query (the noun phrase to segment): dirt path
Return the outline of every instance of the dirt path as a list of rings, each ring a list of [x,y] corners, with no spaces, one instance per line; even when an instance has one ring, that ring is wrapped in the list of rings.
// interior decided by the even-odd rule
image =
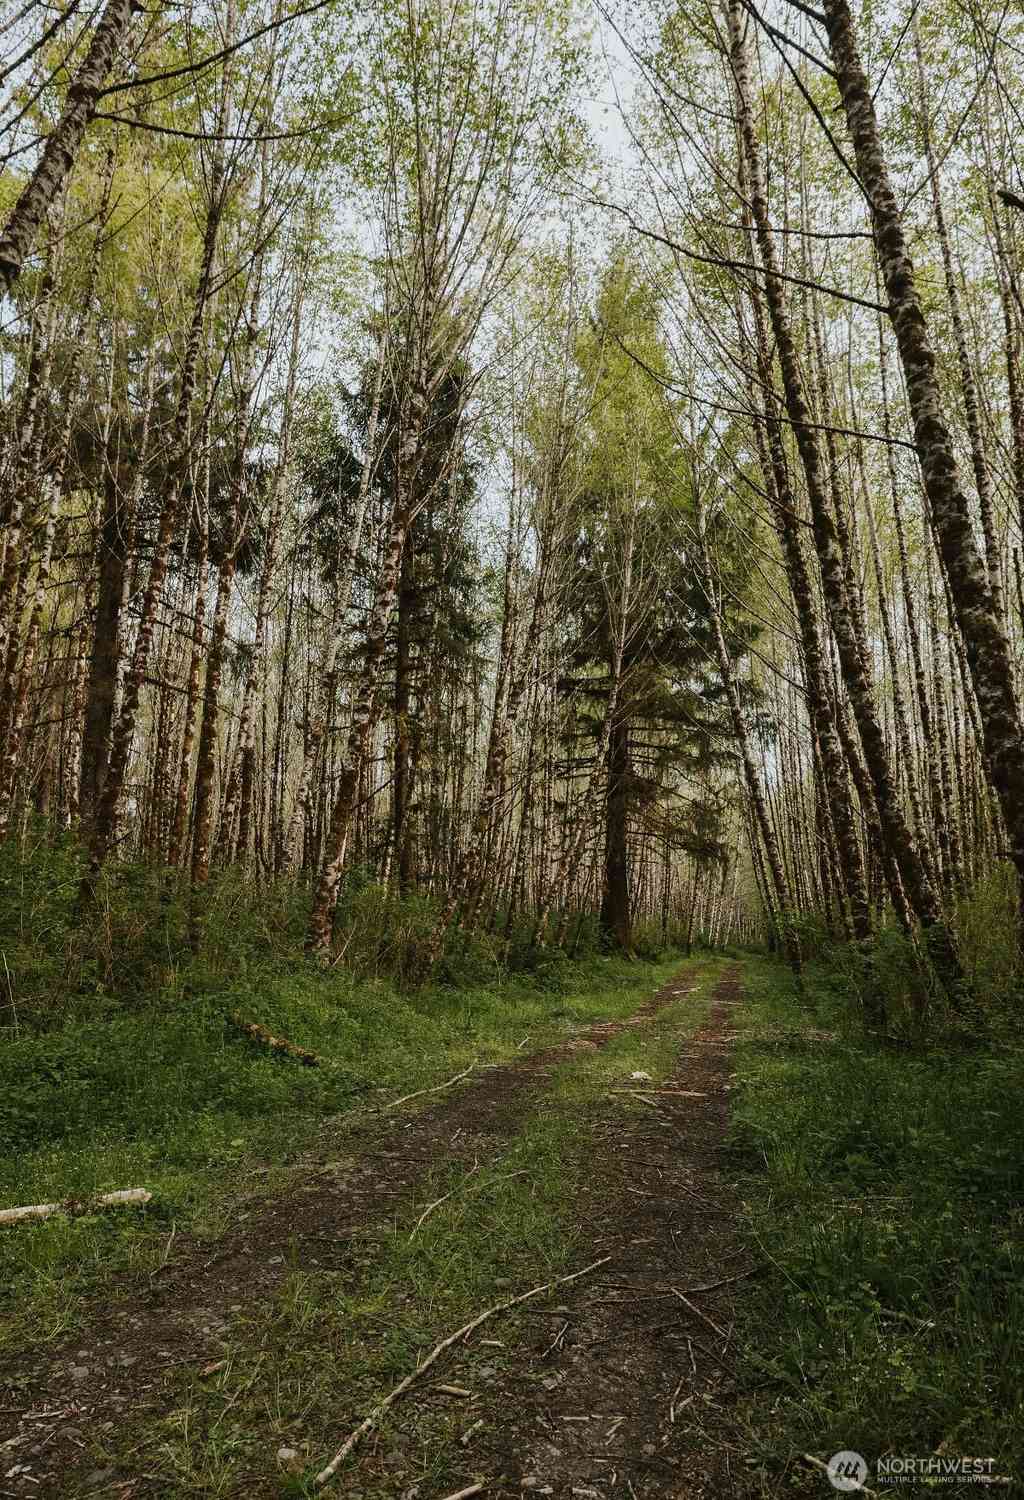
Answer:
[[[742,994],[738,966],[718,982],[708,1023],[685,1043],[674,1078],[626,1113],[611,1112],[600,1133],[587,1192],[576,1205],[594,1257],[612,1256],[597,1278],[575,1283],[561,1305],[523,1320],[526,1332],[496,1372],[491,1349],[473,1350],[447,1368],[445,1379],[487,1393],[466,1418],[482,1422],[459,1476],[466,1486],[478,1475],[504,1476],[487,1487],[488,1496],[550,1495],[558,1497],[687,1500],[738,1496],[744,1489],[742,1472],[733,1472],[726,1432],[736,1382],[732,1356],[732,1307],[749,1271],[721,1162],[729,1089],[729,1019]]]
[[[166,1262],[156,1273],[119,1282],[115,1300],[95,1305],[82,1328],[61,1345],[16,1360],[0,1373],[0,1496],[62,1496],[84,1492],[129,1497],[160,1493],[147,1476],[97,1468],[93,1441],[118,1430],[130,1415],[164,1410],[176,1371],[215,1365],[231,1338],[232,1324],[255,1302],[266,1304],[295,1271],[360,1273],[351,1243],[362,1227],[390,1216],[416,1199],[418,1185],[437,1161],[468,1164],[493,1156],[537,1102],[553,1069],[576,1055],[598,1050],[627,1028],[646,1026],[662,1007],[678,1002],[697,982],[699,966],[691,964],[629,1018],[587,1027],[561,1045],[479,1073],[426,1109],[372,1117],[343,1128],[342,1149],[359,1156],[306,1161],[299,1183],[271,1204],[254,1204],[215,1247],[182,1235],[169,1245]],[[627,1128],[639,1129],[645,1143],[671,1147],[675,1137],[653,1109]],[[660,1216],[653,1200],[630,1198],[631,1224],[654,1236]],[[650,1168],[631,1168],[630,1182],[637,1191],[650,1191]],[[595,1188],[594,1213],[601,1209],[601,1193]]]

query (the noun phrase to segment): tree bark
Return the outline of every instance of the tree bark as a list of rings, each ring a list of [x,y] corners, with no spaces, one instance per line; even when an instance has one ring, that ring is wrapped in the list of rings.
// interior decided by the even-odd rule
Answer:
[[[952,983],[961,977],[952,937],[939,902],[901,810],[870,682],[847,604],[845,570],[825,492],[817,435],[810,417],[795,344],[789,322],[768,214],[768,207],[749,102],[751,94],[748,61],[742,33],[743,23],[738,0],[729,7],[731,54],[753,219],[766,276],[765,292],[781,370],[786,404],[806,479],[822,585],[844,677],[860,735],[884,834],[898,865],[908,899],[928,937],[936,963]]]
[[[108,0],[85,56],[68,91],[61,117],[48,137],[41,157],[14,207],[0,237],[0,274],[8,291],[12,288],[32,247],[37,232],[51,206],[57,202],[73,166],[85,131],[94,113],[97,101],[128,31],[133,13],[142,7],[135,0]]]
[[[632,768],[628,720],[617,715],[610,728],[608,746],[608,781],[605,808],[604,884],[599,918],[601,930],[608,942],[628,953],[631,943],[630,876],[628,842],[628,819]]]
[[[941,552],[977,698],[990,776],[1000,803],[1019,880],[1019,899],[1024,903],[1024,738],[1009,647],[989,581],[985,562],[975,545],[968,501],[960,481],[951,435],[944,418],[935,362],[900,213],[880,141],[872,94],[860,61],[852,15],[846,0],[823,0],[831,53],[860,177],[870,201],[876,248],[889,303],[889,311],[907,383],[908,399],[932,524]]]

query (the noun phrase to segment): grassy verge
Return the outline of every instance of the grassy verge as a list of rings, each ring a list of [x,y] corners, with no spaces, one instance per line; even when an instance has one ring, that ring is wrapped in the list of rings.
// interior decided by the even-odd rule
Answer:
[[[161,1480],[161,1496],[310,1494],[309,1477],[357,1422],[439,1339],[483,1308],[594,1259],[593,1233],[579,1226],[577,1207],[586,1176],[593,1120],[608,1111],[607,1086],[640,1067],[657,1079],[669,1074],[682,1031],[699,1025],[717,965],[706,968],[699,991],[660,1012],[650,1026],[623,1031],[598,1054],[587,1052],[555,1071],[541,1105],[472,1172],[441,1162],[427,1172],[413,1204],[388,1223],[368,1223],[347,1248],[344,1270],[294,1270],[280,1295],[264,1306],[249,1304],[224,1334],[224,1368],[211,1379],[182,1373],[170,1410],[157,1420],[140,1416],[98,1442],[93,1456],[99,1465],[137,1467],[139,1452]],[[431,1380],[397,1408],[339,1475],[332,1491],[355,1500],[391,1500],[398,1494],[447,1494],[473,1481],[473,1454],[457,1441],[471,1420],[465,1402],[437,1395]],[[440,1367],[436,1378],[476,1391],[500,1381],[505,1348],[516,1342],[516,1317],[508,1314],[482,1332],[502,1344],[461,1347]],[[609,969],[618,987],[579,992],[567,1007],[575,1019],[622,1015],[679,966],[679,960],[656,968]],[[442,1199],[419,1227],[417,1222],[427,1205]],[[282,1448],[298,1455],[291,1461],[276,1458]]]
[[[777,966],[753,962],[744,966],[748,1003],[738,1023],[747,1033],[738,1050],[732,1134],[744,1181],[751,1234],[769,1272],[751,1285],[746,1348],[753,1381],[763,1387],[748,1410],[750,1451],[758,1457],[764,1494],[833,1493],[796,1455],[807,1452],[825,1460],[843,1448],[864,1454],[872,1469],[881,1455],[965,1455],[997,1458],[997,1473],[1024,1480],[1024,1366],[1019,1358],[1024,1322],[1024,1111],[1024,1050],[1012,1048],[916,1052],[877,1045],[844,1033],[839,1002],[812,975],[807,1003],[797,1004],[787,975]]]

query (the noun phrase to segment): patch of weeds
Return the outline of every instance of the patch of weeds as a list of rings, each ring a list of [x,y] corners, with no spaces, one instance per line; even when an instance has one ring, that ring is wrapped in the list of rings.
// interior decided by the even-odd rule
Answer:
[[[881,1455],[963,1454],[996,1458],[998,1473],[1024,1478],[1024,1371],[1018,1355],[1024,1328],[1024,1120],[1019,1103],[1024,1083],[1024,1053],[1019,1048],[915,1051],[858,1038],[842,1028],[841,1000],[831,988],[811,982],[807,999],[798,1003],[780,966],[747,963],[747,1006],[738,1023],[749,1034],[738,1050],[731,1147],[743,1182],[754,1252],[769,1265],[751,1288],[745,1347],[751,1382],[763,1390],[748,1407],[751,1451],[766,1457],[769,1493],[786,1484],[821,1491],[795,1457],[805,1451],[826,1459],[841,1448],[861,1452],[872,1464]]]

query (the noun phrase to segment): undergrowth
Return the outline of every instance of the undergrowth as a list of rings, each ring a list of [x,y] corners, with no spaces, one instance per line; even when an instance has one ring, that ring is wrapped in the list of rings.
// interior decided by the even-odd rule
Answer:
[[[0,850],[0,977],[7,988],[0,1042],[0,1206],[79,1199],[122,1188],[145,1187],[154,1194],[147,1208],[26,1223],[0,1237],[0,1344],[55,1338],[76,1318],[84,1293],[117,1269],[157,1264],[172,1231],[217,1236],[240,1193],[272,1190],[275,1174],[310,1142],[323,1120],[376,1101],[387,1091],[409,1091],[437,1082],[472,1063],[506,1059],[526,1041],[538,1046],[575,1024],[624,1013],[657,984],[665,964],[610,958],[585,947],[574,959],[545,953],[511,971],[494,937],[456,937],[434,984],[407,991],[384,961],[401,932],[426,928],[433,916],[419,897],[402,901],[357,875],[343,893],[338,938],[344,961],[322,969],[303,956],[304,898],[293,883],[254,891],[232,874],[211,884],[198,953],[187,949],[184,902],[165,871],[121,866],[101,888],[89,924],[78,924],[74,906],[82,864],[73,844],[42,841],[18,855],[11,844]],[[232,1016],[255,1022],[317,1054],[321,1065],[308,1068],[256,1045],[233,1024]]]
[[[825,1485],[797,1456],[855,1450],[874,1463],[880,1455],[994,1457],[1000,1475],[1024,1476],[1024,1371],[1018,1354],[1024,1329],[1024,1118],[1024,1051],[1019,1044],[917,1047],[864,1038],[851,1023],[842,978],[812,967],[801,1002],[781,966],[753,961],[747,965],[738,1086],[733,1096],[732,1141],[743,1184],[754,1251],[767,1266],[746,1306],[746,1354],[750,1379],[760,1390],[749,1411],[751,1449],[762,1468],[766,1493],[820,1493]]]
[[[1020,1020],[1024,1006],[1024,975],[1019,960],[1019,912],[1016,871],[1006,862],[994,867],[950,902],[949,927],[955,943],[959,973],[941,976],[929,961],[929,944],[923,939],[915,946],[887,908],[868,944],[856,945],[829,928],[821,916],[807,914],[793,923],[803,952],[811,961],[811,970],[819,998],[826,989],[835,1000],[829,1014],[847,1029],[857,1030],[868,1016],[873,1030],[919,1047],[940,1039],[966,1045],[1013,1042],[1020,1036]]]

